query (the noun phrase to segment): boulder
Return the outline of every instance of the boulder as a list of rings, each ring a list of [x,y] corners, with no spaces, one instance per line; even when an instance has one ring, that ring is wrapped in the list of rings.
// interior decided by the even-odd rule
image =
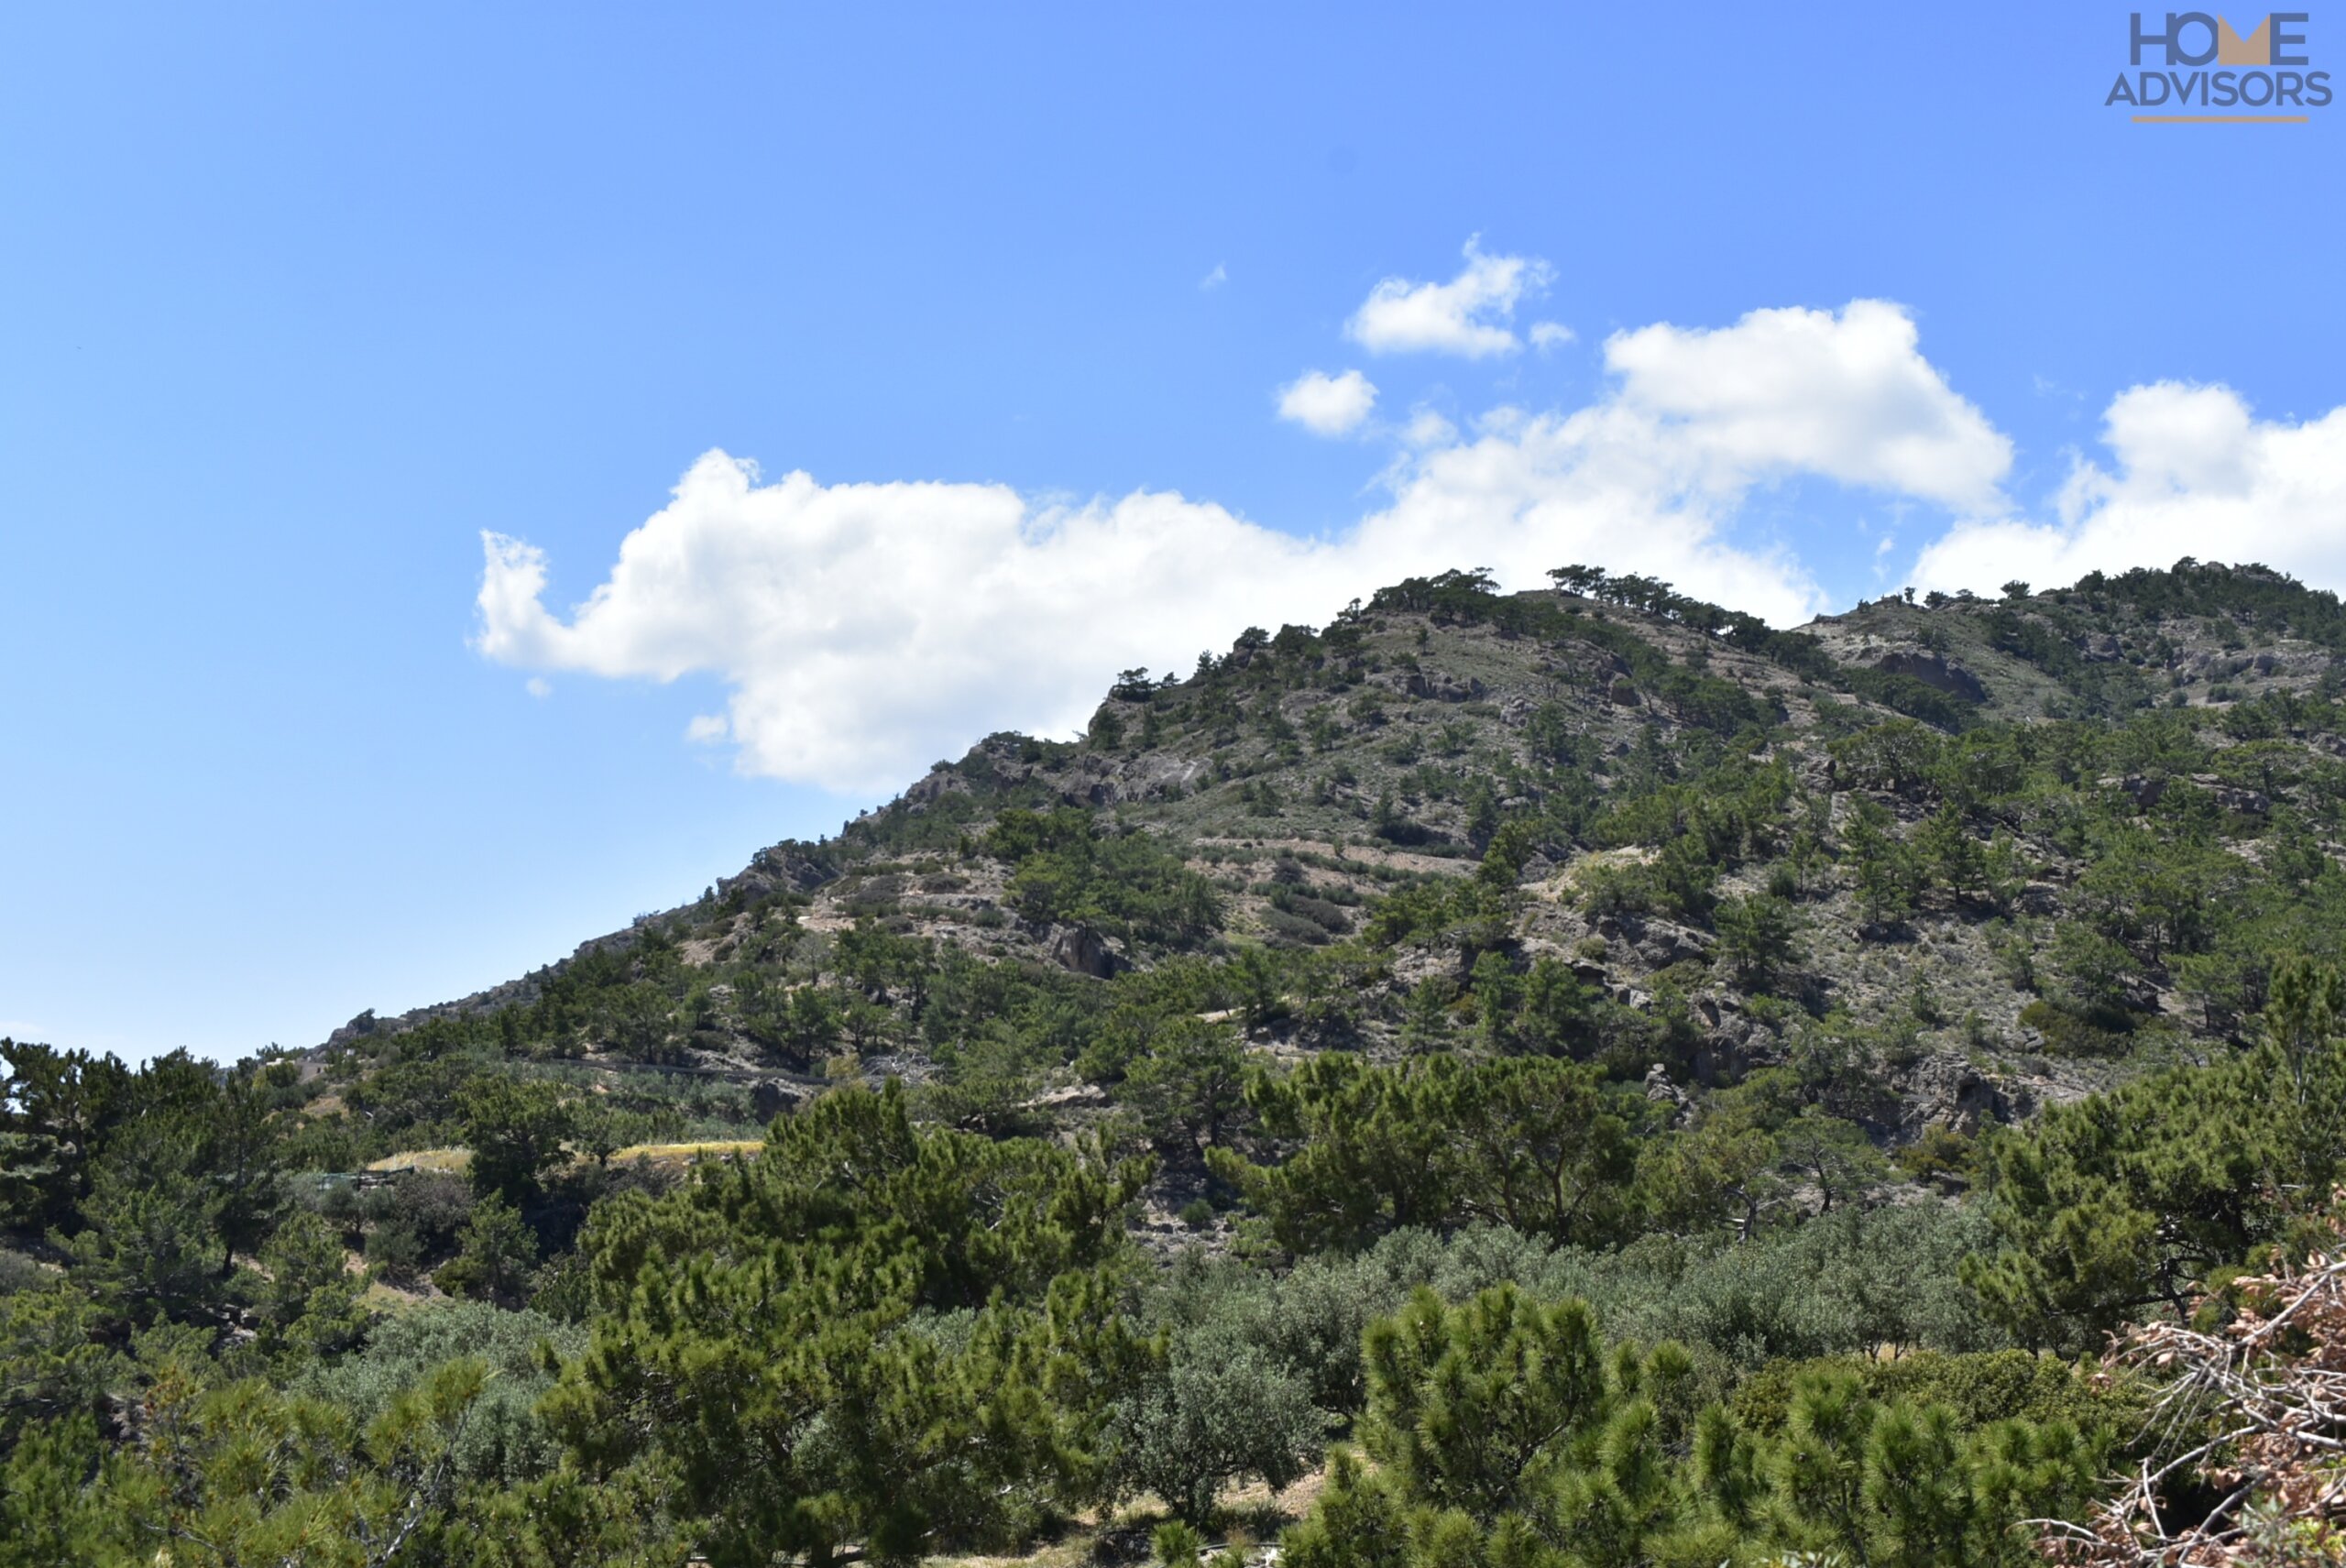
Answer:
[[[1051,960],[1072,971],[1101,979],[1111,978],[1127,963],[1102,935],[1083,926],[1058,926],[1050,928],[1045,938],[1047,954]]]
[[[1095,1084],[1086,1082],[1069,1085],[1048,1091],[1027,1102],[1028,1108],[1047,1111],[1087,1109],[1096,1110],[1108,1108],[1112,1102],[1106,1091]]]
[[[757,1081],[751,1086],[750,1100],[752,1113],[760,1122],[770,1122],[779,1115],[793,1112],[815,1095],[812,1087],[784,1079],[769,1079]]]
[[[1412,697],[1455,703],[1478,699],[1484,696],[1485,689],[1480,680],[1470,677],[1463,681],[1439,674],[1429,675],[1421,671],[1409,674],[1404,689]]]
[[[2263,792],[2240,786],[2220,786],[2214,793],[2218,805],[2226,811],[2247,817],[2264,817],[2271,809],[2271,799]]]
[[[1976,1135],[1985,1123],[2010,1121],[2013,1111],[2010,1101],[1999,1084],[1986,1076],[1963,1055],[1951,1050],[1933,1053],[1917,1066],[1910,1089],[1902,1129],[1910,1136],[1919,1136],[1927,1126],[1945,1126],[1968,1136]]]
[[[1634,945],[1639,960],[1650,969],[1659,969],[1673,963],[1701,958],[1707,951],[1708,940],[1697,932],[1660,920],[1649,920]]]
[[[1752,1025],[1749,1020],[1733,1013],[1725,1013],[1715,1026],[1696,1044],[1691,1058],[1694,1080],[1706,1087],[1737,1081],[1757,1068],[1779,1065],[1782,1055],[1779,1036]]]

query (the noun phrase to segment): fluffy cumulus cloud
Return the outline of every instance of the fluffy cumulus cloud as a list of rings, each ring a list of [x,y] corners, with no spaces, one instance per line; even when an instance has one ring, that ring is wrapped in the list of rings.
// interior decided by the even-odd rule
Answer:
[[[2089,572],[2168,566],[2185,555],[2234,563],[2259,561],[2325,587],[2346,588],[2346,407],[2297,423],[2261,421],[2231,388],[2162,382],[2131,389],[2116,397],[2106,411],[2103,434],[2110,463],[2078,460],[2058,495],[2053,521],[2002,519],[1962,521],[1924,551],[1914,575],[1918,587],[1988,591],[2014,577],[2045,587],[2068,583]]]
[[[1532,258],[1484,255],[1475,237],[1464,245],[1464,267],[1447,283],[1423,282],[1391,277],[1378,282],[1345,327],[1348,335],[1371,352],[1436,352],[1478,358],[1515,352],[1522,345],[1508,323],[1520,300],[1545,288],[1553,275],[1546,263]]]
[[[856,792],[895,787],[933,757],[1003,727],[1064,734],[1083,725],[1112,672],[1123,667],[1184,668],[1200,649],[1225,647],[1241,627],[1326,613],[1395,577],[1463,564],[1494,565],[1508,582],[1534,584],[1548,566],[1597,556],[1790,620],[1814,608],[1815,591],[1787,562],[1739,551],[1719,539],[1705,507],[1656,503],[1628,475],[1592,473],[1579,438],[1550,422],[1501,422],[1473,442],[1444,448],[1412,465],[1387,507],[1336,539],[1306,541],[1177,494],[1144,492],[1070,509],[1038,505],[1001,486],[916,483],[827,486],[801,472],[764,484],[753,466],[713,451],[691,466],[666,506],[627,537],[608,577],[565,617],[546,609],[547,558],[523,541],[487,534],[477,647],[491,659],[524,668],[658,680],[707,674],[729,688],[725,712],[695,721],[692,740],[731,742],[745,771]]]
[[[2346,587],[2346,407],[2300,422],[2261,420],[2231,388],[2163,382],[2122,391],[2106,410],[2101,457],[2078,457],[2056,496],[2032,515],[2008,498],[2012,443],[1926,359],[1911,313],[1890,302],[1857,300],[1842,310],[1760,309],[1724,327],[1650,325],[1606,339],[1602,392],[1576,410],[1495,409],[1468,420],[1419,403],[1403,418],[1372,422],[1380,393],[1360,370],[1310,371],[1277,390],[1278,415],[1324,437],[1375,434],[1389,446],[1377,504],[1326,538],[1301,538],[1169,491],[1061,505],[990,485],[915,482],[826,486],[803,472],[763,483],[755,466],[713,451],[690,466],[666,505],[627,536],[601,586],[566,611],[548,608],[549,562],[529,543],[488,533],[476,646],[547,696],[556,673],[661,681],[701,676],[724,690],[723,708],[692,719],[686,740],[730,748],[742,771],[866,794],[898,786],[925,762],[996,728],[1065,734],[1081,726],[1115,670],[1179,668],[1247,625],[1317,617],[1398,577],[1455,566],[1487,565],[1511,588],[1540,584],[1547,568],[1576,560],[1665,577],[1689,592],[1792,624],[1826,607],[1800,562],[1738,537],[1742,503],[1757,486],[1814,477],[1938,510],[1942,531],[1914,564],[1915,586],[1990,591],[2015,576],[2044,587],[2189,555],[2274,565],[2325,587]],[[1366,350],[1490,357],[1573,342],[1562,323],[1515,321],[1552,276],[1538,258],[1485,254],[1473,238],[1450,281],[1380,281],[1343,329]]]
[[[490,658],[521,667],[665,681],[705,673],[729,688],[725,712],[695,722],[691,739],[733,743],[744,771],[857,791],[898,785],[934,756],[1003,726],[1062,733],[1084,721],[1108,671],[1193,656],[1208,629],[1276,614],[1277,585],[1313,547],[1174,494],[1142,494],[1071,510],[1036,505],[1000,485],[910,483],[823,486],[803,472],[762,484],[755,466],[712,451],[688,469],[667,505],[626,537],[608,578],[565,618],[543,607],[548,564],[542,552],[518,540],[488,534],[477,646]]]
[[[1357,369],[1348,369],[1335,377],[1314,369],[1279,390],[1277,409],[1281,418],[1299,423],[1315,433],[1333,438],[1355,432],[1367,419],[1377,397],[1376,388]]]
[[[1806,473],[1935,501],[1968,514],[1997,511],[2012,456],[2011,444],[1976,407],[1957,394],[1919,350],[1916,325],[1904,309],[1884,302],[1858,301],[1838,313],[1802,309],[1755,310],[1730,327],[1705,330],[1659,324],[1614,335],[1604,346],[1607,366],[1621,377],[1621,407],[1653,421],[1657,437],[1678,448],[1681,461],[1720,466],[1731,475]]]
[[[1577,560],[1660,576],[1692,593],[1790,625],[1826,607],[1799,562],[1738,539],[1741,504],[1756,487],[1809,476],[1950,510],[1955,526],[1925,556],[1923,581],[1990,587],[2017,574],[2048,584],[2126,554],[2160,564],[2185,554],[2304,561],[2283,546],[2291,531],[2346,540],[2346,411],[2299,427],[2262,424],[2222,389],[2141,388],[2112,405],[2112,468],[2080,467],[2055,524],[2002,522],[2011,445],[1921,355],[1913,320],[1895,306],[1860,301],[1841,311],[1760,311],[1716,330],[1650,326],[1606,341],[1606,389],[1585,407],[1547,412],[1500,407],[1460,428],[1427,408],[1398,425],[1379,500],[1353,524],[1320,539],[1289,534],[1173,492],[1056,505],[999,486],[952,483],[824,484],[802,472],[764,482],[754,466],[714,451],[691,466],[666,505],[627,536],[604,582],[566,612],[547,607],[548,560],[526,542],[488,534],[476,644],[486,656],[534,674],[715,681],[726,701],[690,726],[689,740],[730,747],[743,771],[867,794],[898,787],[927,762],[999,728],[1063,735],[1080,728],[1117,669],[1186,670],[1199,650],[1225,648],[1244,626],[1327,617],[1350,599],[1400,577],[1455,566],[1488,566],[1511,588],[1541,585],[1546,569]],[[1365,421],[1374,390],[1323,375],[1287,389],[1291,418],[1338,432]]]

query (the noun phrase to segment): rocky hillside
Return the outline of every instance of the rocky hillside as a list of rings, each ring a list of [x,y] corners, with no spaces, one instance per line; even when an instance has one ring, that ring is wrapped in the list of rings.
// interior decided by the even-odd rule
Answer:
[[[1282,1563],[1501,1561],[1524,1541],[1604,1542],[1606,1562],[2018,1561],[2045,1520],[2089,1519],[2110,1475],[2174,1475],[2143,1369],[2089,1358],[2125,1332],[2159,1367],[2175,1360],[2145,1315],[2209,1347],[2276,1284],[2242,1277],[2330,1247],[2346,1153],[2346,731],[2340,602],[2263,570],[2186,565],[2034,596],[1880,602],[1789,633],[1639,580],[1567,567],[1551,591],[1502,596],[1474,573],[1398,583],[1321,627],[1253,630],[1179,680],[1127,671],[1076,744],[993,735],[829,840],[773,845],[701,897],[485,993],[228,1066],[172,1054],[140,1065],[0,1039],[0,1436],[14,1497],[60,1561],[141,1561],[237,1530],[242,1562],[330,1539],[428,1541],[427,1561],[694,1563],[997,1561],[1197,1563],[1200,1540],[1281,1540]],[[1409,1455],[1504,1452],[1499,1519],[1456,1512]],[[1865,1505],[1822,1504],[1798,1477],[1829,1442]],[[2202,1452],[2183,1498],[2243,1495],[2235,1458]],[[1507,1443],[1410,1449],[1493,1429]],[[1905,1498],[1946,1511],[1921,1535]]]
[[[454,1138],[429,1102],[385,1113],[379,1080],[438,1032],[633,1110],[638,1130],[686,1136],[740,1132],[830,1080],[896,1075],[926,1089],[938,1115],[979,1127],[1098,1121],[1132,1103],[1113,1036],[1119,1011],[1179,990],[1272,1061],[1338,1048],[1385,1060],[1433,1049],[1569,1054],[1692,1109],[1709,1090],[1779,1066],[1889,1151],[1955,1139],[2158,1061],[2220,1049],[2255,1008],[2273,951],[2335,949],[2342,738],[2334,696],[2346,627],[2338,601],[2267,571],[2185,565],[2001,599],[1887,598],[1788,633],[1675,595],[1667,585],[1569,568],[1554,591],[1500,596],[1474,573],[1403,582],[1317,629],[1252,630],[1182,679],[1127,672],[1075,744],[994,734],[828,841],[776,844],[700,898],[491,992],[395,1020],[356,1019],[318,1055],[336,1106],[377,1102],[372,1126],[393,1144]],[[1201,1167],[1173,1160],[1176,1196],[1201,1189]],[[1534,1019],[1527,990],[1567,990]]]

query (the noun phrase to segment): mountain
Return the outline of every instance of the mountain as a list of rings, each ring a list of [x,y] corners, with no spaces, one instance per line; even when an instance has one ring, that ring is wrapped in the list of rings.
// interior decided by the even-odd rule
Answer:
[[[698,898],[476,996],[389,1019],[364,1014],[312,1051],[140,1065],[0,1039],[0,1562],[777,1564],[1139,1561],[1196,1564],[1204,1530],[1279,1541],[1288,1564],[1968,1563],[2199,1561],[2253,1527],[2319,1553],[2333,1525],[2330,1373],[2346,1332],[2346,739],[2341,602],[2264,569],[2186,564],[1993,599],[1897,597],[1784,632],[1643,579],[1564,567],[1550,591],[1505,594],[1471,571],[1398,583],[1321,626],[1251,630],[1181,680],[1125,672],[1076,743],[995,734],[828,840],[774,844]]]
[[[1181,680],[1127,672],[1074,743],[993,734],[827,841],[777,843],[696,901],[585,945],[572,959],[458,1003],[345,1026],[323,1052],[330,1080],[364,1080],[409,1031],[496,1022],[515,1059],[605,1078],[603,1098],[644,1113],[636,1132],[752,1136],[764,1113],[836,1077],[903,1076],[975,1126],[1097,1118],[1119,1075],[1079,1025],[1023,1053],[971,1045],[1002,1023],[936,987],[1086,983],[1065,1006],[1094,1014],[1150,973],[1182,973],[1247,1019],[1247,1048],[1275,1060],[1342,1047],[1377,1060],[1503,1028],[1490,1015],[1543,959],[1566,967],[1583,998],[1564,1037],[1518,1040],[1684,1096],[1825,1047],[1847,1059],[1834,1100],[1885,1149],[2012,1117],[2235,1037],[2258,1005],[2271,943],[2330,951],[2340,735],[2333,709],[2346,627],[2338,601],[2262,568],[2185,564],[2035,594],[1883,598],[1783,633],[1642,579],[1568,568],[1553,591],[1498,594],[1481,574],[1452,573],[1389,587],[1321,628],[1254,629]],[[692,1078],[710,1086],[687,1118],[660,1112],[657,1084]],[[1504,896],[1465,911],[1455,890],[1498,877]],[[429,1113],[391,1142],[454,1141]],[[1168,1201],[1200,1186],[1176,1165]]]

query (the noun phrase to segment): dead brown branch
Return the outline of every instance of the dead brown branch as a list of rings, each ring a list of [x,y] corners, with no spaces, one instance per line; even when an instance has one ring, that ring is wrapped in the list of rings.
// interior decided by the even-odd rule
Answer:
[[[2233,1282],[2237,1308],[2219,1328],[2167,1321],[2137,1328],[2114,1350],[2103,1376],[2145,1375],[2160,1386],[2145,1434],[2147,1453],[2113,1498],[2084,1524],[2041,1520],[2047,1560],[2090,1568],[2275,1568],[2346,1563],[2346,1255],[2314,1255],[2299,1268]]]

